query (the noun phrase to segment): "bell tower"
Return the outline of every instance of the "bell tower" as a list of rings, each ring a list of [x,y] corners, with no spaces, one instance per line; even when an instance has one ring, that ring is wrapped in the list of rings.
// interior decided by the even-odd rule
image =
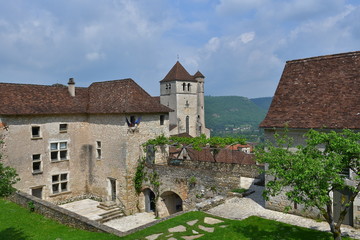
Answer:
[[[204,81],[205,77],[198,71],[195,75],[190,75],[178,60],[176,63],[165,77],[164,79],[160,81],[160,102],[164,105],[174,110],[175,111],[169,113],[170,135],[174,135],[186,133],[187,134],[194,137],[204,134],[209,138],[210,132],[205,126],[204,99]]]

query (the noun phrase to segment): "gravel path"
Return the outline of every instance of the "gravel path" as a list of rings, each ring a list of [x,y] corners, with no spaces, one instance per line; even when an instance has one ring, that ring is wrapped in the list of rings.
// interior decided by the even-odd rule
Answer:
[[[290,214],[269,210],[264,208],[264,200],[262,196],[263,188],[258,186],[253,185],[250,189],[256,192],[244,198],[239,198],[235,197],[227,200],[225,203],[218,206],[209,210],[208,213],[218,216],[231,219],[244,219],[250,216],[257,216],[290,224],[303,227],[329,232],[329,225],[325,222],[317,222],[311,219],[306,218]],[[343,234],[348,235],[353,238],[360,239],[360,230],[358,230],[348,226],[341,228]]]

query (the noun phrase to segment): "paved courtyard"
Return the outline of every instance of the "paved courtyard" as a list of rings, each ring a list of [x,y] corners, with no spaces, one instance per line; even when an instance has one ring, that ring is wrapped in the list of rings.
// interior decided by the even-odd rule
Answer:
[[[238,198],[236,197],[227,199],[225,203],[211,209],[207,212],[213,215],[230,219],[234,219],[241,220],[253,215],[294,225],[329,232],[329,225],[325,222],[318,222],[314,220],[290,214],[269,210],[264,208],[264,200],[262,197],[263,187],[253,185],[250,189],[255,191],[254,193],[244,198]],[[107,222],[104,224],[120,231],[127,231],[154,221],[156,220],[153,213],[138,213],[133,215],[117,219],[115,219]],[[101,217],[99,215],[106,212],[104,209],[97,208],[98,202],[88,199],[83,200],[66,204],[59,206],[75,212],[92,220],[97,220]],[[360,231],[349,226],[342,226],[342,232],[353,238],[360,239]],[[183,223],[186,225],[191,225],[188,223]],[[154,235],[152,239],[156,239]]]
[[[124,217],[106,222],[103,224],[121,231],[127,231],[133,229],[151,222],[156,221],[154,213],[148,213],[139,213],[129,216]],[[85,199],[83,200],[77,201],[65,204],[59,206],[83,216],[92,220],[97,220],[101,219],[101,214],[109,212],[105,210],[97,207],[99,204],[99,202],[89,199]]]
[[[325,222],[318,222],[314,220],[294,215],[275,211],[264,208],[265,202],[262,196],[262,194],[264,187],[252,185],[250,189],[256,192],[244,198],[233,198],[227,199],[225,203],[218,206],[209,210],[208,213],[225,218],[242,220],[250,216],[257,216],[290,224],[303,227],[329,232],[329,225]],[[342,229],[342,233],[346,233],[353,238],[360,239],[360,230],[352,228],[353,227],[343,225]]]

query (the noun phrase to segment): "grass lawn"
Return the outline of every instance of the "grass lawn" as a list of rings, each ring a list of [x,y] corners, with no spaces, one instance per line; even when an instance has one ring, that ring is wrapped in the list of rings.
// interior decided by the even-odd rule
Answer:
[[[202,212],[190,212],[157,224],[151,227],[122,238],[110,234],[89,232],[68,227],[55,222],[35,213],[31,213],[26,209],[19,206],[11,202],[0,199],[0,239],[19,240],[79,240],[86,239],[113,240],[118,239],[122,240],[139,239],[143,239],[147,236],[158,233],[164,233],[157,238],[160,239],[168,239],[170,234],[177,239],[182,239],[181,236],[185,236],[196,235],[191,231],[195,230],[200,234],[205,234],[200,239],[224,239],[228,240],[235,239],[242,239],[255,240],[259,239],[276,240],[284,239],[288,240],[303,239],[332,240],[331,234],[290,225],[257,217],[251,217],[241,221],[224,219],[212,216]],[[186,232],[173,233],[169,233],[168,229],[180,225],[186,226]],[[204,223],[204,217],[210,217],[222,220],[224,222],[211,225]],[[209,228],[214,228],[214,232],[210,233],[199,228],[199,225]],[[192,220],[199,220],[193,227],[186,224]],[[351,238],[342,238],[346,240]],[[219,226],[227,226],[224,228]]]
[[[83,240],[95,239],[104,240],[117,240],[122,238],[105,233],[97,233],[71,228],[44,217],[41,215],[34,213],[30,213],[28,209],[23,208],[11,202],[1,199],[0,200],[0,240],[66,240],[70,239]]]

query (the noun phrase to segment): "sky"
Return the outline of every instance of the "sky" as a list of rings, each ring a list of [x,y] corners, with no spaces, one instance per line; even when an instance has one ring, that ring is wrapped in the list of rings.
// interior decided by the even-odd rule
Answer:
[[[316,56],[360,50],[360,1],[356,0],[100,0],[68,0],[64,1],[52,0],[0,0],[0,82],[39,84],[50,85],[56,83],[67,84],[69,78],[74,77],[77,86],[87,87],[93,82],[131,78],[153,96],[159,96],[159,83],[178,60],[192,74],[199,70],[205,77],[205,95],[218,96],[244,96],[249,98],[273,96],[282,73],[286,61]]]

